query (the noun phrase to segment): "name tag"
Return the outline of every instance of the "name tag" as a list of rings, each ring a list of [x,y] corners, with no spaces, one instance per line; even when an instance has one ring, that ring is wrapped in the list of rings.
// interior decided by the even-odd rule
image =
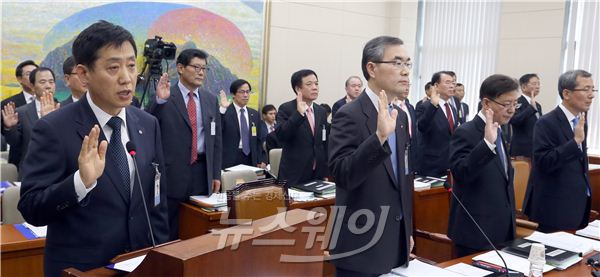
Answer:
[[[327,137],[327,135],[325,126],[323,126],[322,133],[322,141],[326,141]]]
[[[155,207],[159,205],[160,203],[160,184],[161,174],[158,168],[158,163],[152,163],[152,167],[153,166],[155,171],[154,184],[154,205]]]
[[[216,134],[216,124],[213,118],[210,124],[210,130],[211,136],[215,136]]]
[[[252,137],[256,137],[257,135],[257,129],[254,123],[252,123],[251,131],[251,135]]]
[[[404,158],[405,171],[405,175],[409,175],[410,174],[409,161],[410,146],[411,145],[407,144],[405,149]]]

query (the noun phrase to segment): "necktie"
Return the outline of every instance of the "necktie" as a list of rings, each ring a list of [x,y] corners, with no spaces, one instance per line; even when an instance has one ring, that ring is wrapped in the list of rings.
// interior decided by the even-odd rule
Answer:
[[[408,122],[409,134],[411,138],[412,136],[412,124],[410,116],[410,114],[405,103],[406,102],[400,102],[400,108],[407,114]]]
[[[445,104],[445,106],[446,114],[450,128],[450,132],[453,133],[454,129],[454,121],[450,106],[447,101]]]
[[[503,148],[502,139],[502,132],[500,128],[498,128],[497,131],[496,148],[496,152],[498,156],[499,156],[503,166],[504,172],[506,175],[507,173],[507,169],[506,156]]]
[[[240,128],[241,132],[240,133],[242,144],[242,150],[245,155],[249,155],[250,154],[249,135],[249,129],[245,114],[245,110],[243,107],[240,111],[239,122],[240,120]]]
[[[197,127],[197,120],[196,105],[194,97],[196,95],[190,91],[189,94],[187,106],[188,116],[190,121],[192,132],[191,149],[190,160],[190,164],[193,164],[196,160],[198,156],[197,147],[198,140]]]
[[[112,128],[112,132],[111,136],[107,151],[109,155],[111,155],[116,163],[121,179],[122,185],[127,196],[130,196],[130,175],[127,158],[124,147],[121,140],[121,131],[122,119],[118,117],[113,117],[106,123]]]
[[[269,127],[270,132],[273,132],[275,130],[274,125],[273,125]]]
[[[572,119],[572,124],[573,124],[572,128],[575,133],[575,128],[579,121],[579,119],[580,118],[576,117]]]
[[[398,165],[397,152],[396,137],[396,133],[395,131],[393,132],[388,137],[388,143],[392,152],[390,157],[394,173],[394,179],[398,179]],[[388,105],[388,112],[391,116],[391,113],[393,109],[392,105]]]
[[[312,107],[309,106],[307,109],[306,115],[310,125],[313,136],[315,132],[315,121],[313,112]]]

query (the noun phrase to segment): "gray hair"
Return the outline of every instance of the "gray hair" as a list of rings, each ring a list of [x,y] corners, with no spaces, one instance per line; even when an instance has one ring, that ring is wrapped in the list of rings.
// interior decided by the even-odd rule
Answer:
[[[363,50],[362,56],[362,60],[361,64],[362,70],[364,76],[367,81],[370,79],[366,66],[368,62],[379,61],[383,60],[384,51],[387,46],[396,45],[402,45],[404,44],[402,40],[396,37],[386,36],[380,36],[370,40],[365,46]]]
[[[579,69],[577,70],[571,70],[564,73],[559,77],[558,86],[558,90],[560,98],[563,99],[563,90],[566,90],[564,89],[570,90],[574,89],[577,85],[577,77],[588,78],[592,77],[592,74],[584,70]]]
[[[362,86],[362,79],[359,77],[354,75],[349,77],[348,77],[346,81],[345,82],[345,87],[348,87],[349,86],[349,82],[353,79],[358,79],[361,83]]]

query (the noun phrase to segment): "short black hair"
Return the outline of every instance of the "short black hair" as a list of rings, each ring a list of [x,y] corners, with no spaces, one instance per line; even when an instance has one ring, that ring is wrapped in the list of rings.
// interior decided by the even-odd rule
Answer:
[[[30,60],[26,60],[17,65],[15,73],[16,75],[16,77],[22,77],[23,73],[23,69],[25,66],[32,65],[36,67],[37,68],[39,67],[34,61]]]
[[[73,56],[70,56],[64,61],[62,69],[63,69],[63,73],[64,75],[68,75],[72,73],[73,69],[75,66],[76,65],[75,60]]]
[[[453,71],[445,71],[446,73],[447,74],[453,77],[456,77],[456,73]]]
[[[383,59],[385,48],[389,46],[398,45],[404,45],[403,41],[399,38],[390,36],[381,36],[374,38],[367,42],[363,49],[362,55],[361,66],[363,75],[368,82],[370,78],[368,73],[367,66],[368,62],[380,61]]]
[[[208,59],[208,55],[205,51],[198,49],[184,49],[178,56],[176,62],[177,64],[181,64],[185,66],[189,65],[192,59],[194,58],[198,58],[203,60],[207,60]]]
[[[262,113],[262,114],[266,115],[269,112],[275,110],[276,112],[276,108],[275,106],[271,104],[268,104],[264,106],[261,111]]]
[[[309,69],[301,69],[301,70],[294,72],[291,77],[291,85],[293,90],[296,95],[297,93],[295,89],[297,87],[301,87],[302,85],[302,79],[307,76],[314,75],[317,79],[318,81],[318,77],[317,75],[313,70]]]
[[[449,71],[438,71],[432,75],[431,81],[430,81],[432,85],[437,84],[441,82],[441,78],[442,74],[444,74],[452,77],[453,72]]]
[[[230,93],[232,94],[236,94],[238,89],[245,84],[246,84],[249,86],[249,90],[252,91],[252,88],[249,82],[243,79],[236,79],[230,86]]]
[[[137,50],[135,42],[132,35],[129,31],[122,27],[106,21],[100,20],[83,30],[76,38],[72,47],[73,56],[77,64],[82,64],[92,69],[93,69],[95,61],[98,59],[98,54],[99,50],[107,46],[119,47],[126,42],[129,42],[133,48],[135,56],[137,57]]]
[[[587,78],[591,78],[592,74],[584,70],[583,70],[577,69],[579,70],[571,70],[564,73],[560,75],[558,83],[558,90],[560,98],[563,99],[563,90],[567,89],[568,90],[572,90],[576,88],[577,84],[577,77]]]
[[[491,99],[495,99],[504,94],[517,90],[519,85],[515,79],[511,77],[505,75],[499,74],[495,74],[486,78],[482,83],[480,89],[480,94],[479,96],[480,100],[486,98]]]
[[[331,108],[328,104],[324,103],[321,103],[320,106],[324,108],[327,114],[331,114],[332,113],[332,109]]]
[[[537,74],[533,73],[527,73],[529,74],[525,74],[519,78],[519,82],[521,86],[524,85],[526,85],[530,80],[530,79],[534,77],[539,78]]]
[[[465,86],[461,83],[457,83],[456,86],[457,87],[463,87]]]
[[[425,88],[425,91],[427,91],[431,88],[432,84],[431,82],[427,82],[424,88]]]
[[[36,78],[36,74],[39,72],[49,71],[52,75],[53,79],[56,80],[54,72],[49,68],[45,67],[38,67],[32,71],[29,77],[29,80],[32,85],[36,84],[35,83]]]

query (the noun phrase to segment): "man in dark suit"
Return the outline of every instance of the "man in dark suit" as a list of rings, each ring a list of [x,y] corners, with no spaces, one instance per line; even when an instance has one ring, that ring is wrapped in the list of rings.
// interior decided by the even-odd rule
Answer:
[[[74,102],[78,101],[84,94],[87,90],[85,86],[78,77],[76,72],[74,71],[76,64],[72,55],[64,61],[63,66],[63,72],[65,85],[68,87],[71,92],[71,96],[68,97],[60,103],[62,107]]]
[[[449,148],[451,135],[458,126],[457,112],[449,101],[451,101],[454,94],[454,82],[450,73],[442,71],[434,74],[431,81],[432,85],[432,90],[431,99],[422,103],[416,110],[417,118],[417,126],[419,131],[422,144],[422,160],[419,174],[428,176],[439,177],[446,175],[449,168]]]
[[[147,110],[159,120],[163,139],[162,145],[165,156],[167,178],[170,185],[168,190],[169,214],[171,239],[177,239],[179,230],[179,208],[181,203],[187,201],[191,195],[210,195],[214,192],[220,192],[220,180],[222,149],[222,139],[221,122],[217,98],[209,92],[200,90],[208,69],[207,60],[209,55],[200,49],[186,49],[181,52],[177,58],[177,70],[179,77],[177,84],[170,86],[166,72],[160,79],[156,94],[156,98]]]
[[[334,103],[332,109],[332,119],[340,108],[344,105],[352,101],[358,97],[362,91],[363,84],[361,79],[357,76],[351,76],[345,81],[345,86],[346,96],[339,100]]]
[[[268,154],[271,149],[278,148],[282,148],[276,136],[275,130],[277,125],[276,120],[277,110],[274,105],[268,104],[263,107],[261,111],[262,115],[262,119],[261,123],[263,128],[259,128],[259,135],[264,144],[264,148],[266,151],[267,160],[268,158]]]
[[[36,96],[34,101],[18,108],[14,109],[14,104],[10,103],[5,106],[3,112],[3,129],[8,143],[16,148],[21,150],[16,164],[19,170],[27,152],[32,130],[35,123],[39,118],[44,116],[57,109],[59,105],[55,103],[53,97],[55,90],[55,75],[51,69],[45,67],[41,67],[33,70],[29,76],[30,82],[33,86],[33,91]]]
[[[545,232],[551,232],[557,230],[574,230],[583,228],[587,226],[590,212],[591,193],[587,152],[587,135],[586,114],[590,107],[597,90],[594,86],[591,74],[583,70],[572,70],[564,73],[559,77],[558,88],[562,101],[559,106],[539,119],[534,127],[533,144],[533,195],[530,217],[540,224],[538,230]]]
[[[30,73],[39,66],[29,59],[20,63],[17,67],[15,72],[16,78],[18,82],[22,88],[21,92],[1,101],[1,108],[3,109],[8,104],[12,102],[14,104],[13,109],[20,107],[33,102],[35,98],[32,86],[29,80]],[[9,152],[8,162],[18,166],[19,162],[20,162],[21,152],[20,148],[16,145],[11,145]],[[4,127],[1,132],[3,137],[5,136],[5,132]]]
[[[410,91],[410,86],[406,88],[406,91],[398,96],[395,105],[397,106],[407,115],[409,136],[410,137],[409,150],[409,162],[410,172],[414,174],[418,174],[419,164],[420,161],[419,156],[419,152],[420,150],[418,146],[419,144],[417,125],[417,120],[416,116],[415,109],[412,105],[408,99]]]
[[[540,78],[535,74],[524,74],[519,80],[521,88],[522,94],[519,100],[519,106],[514,116],[509,123],[512,125],[513,136],[512,136],[510,152],[512,157],[516,157],[520,156],[530,159],[533,153],[532,147],[533,139],[533,129],[538,119],[542,114],[542,106],[535,100],[540,91]]]
[[[431,82],[427,82],[424,88],[425,92],[426,95],[415,104],[415,111],[422,111],[422,109],[420,109],[420,106],[424,103],[422,102],[430,100],[431,94],[432,86]],[[417,114],[417,119],[419,116],[419,114]]]
[[[331,144],[329,165],[336,182],[336,206],[331,210],[336,210],[335,218],[338,229],[333,231],[329,246],[332,262],[336,267],[336,276],[376,276],[390,272],[392,268],[408,265],[409,255],[412,249],[412,200],[413,186],[408,166],[405,162],[409,140],[407,116],[404,112],[392,105],[393,99],[400,96],[409,87],[409,75],[412,64],[403,43],[399,38],[384,36],[371,39],[364,47],[362,58],[362,70],[367,82],[365,90],[356,100],[349,103],[339,110],[332,123]]]
[[[291,85],[297,96],[294,100],[284,103],[278,108],[277,119],[278,125],[275,131],[278,139],[283,147],[278,179],[286,180],[289,185],[299,184],[317,179],[323,179],[328,177],[326,140],[328,136],[326,129],[327,124],[325,110],[319,105],[314,103],[318,96],[319,92],[318,78],[315,72],[309,69],[303,69],[292,74]]]
[[[508,76],[498,74],[490,76],[483,81],[480,90],[480,99],[483,104],[482,110],[476,115],[474,119],[460,126],[452,137],[450,148],[451,171],[455,181],[453,188],[454,192],[469,211],[473,213],[473,217],[490,239],[493,244],[498,244],[515,238],[515,203],[513,181],[513,171],[507,149],[502,136],[500,125],[507,124],[514,113],[519,95],[517,82]],[[449,218],[448,235],[455,245],[459,257],[472,254],[487,249],[491,249],[490,245],[460,205],[452,198]]]
[[[464,89],[464,85],[460,83],[457,83],[455,89],[455,97],[456,101],[458,104],[456,108],[457,110],[457,116],[460,124],[464,124],[467,120],[469,115],[469,106],[465,103],[461,101],[464,99],[465,92]]]
[[[164,171],[159,125],[156,119],[137,109],[129,107],[137,76],[135,43],[130,33],[121,27],[104,21],[100,21],[83,30],[73,42],[73,53],[78,63],[76,70],[79,77],[88,87],[89,93],[81,100],[40,119],[34,127],[30,148],[23,165],[24,177],[21,188],[21,196],[18,207],[26,221],[37,226],[48,225],[44,258],[45,276],[59,276],[62,270],[71,267],[84,271],[107,265],[114,256],[152,245],[140,191],[140,183],[149,205],[148,210],[156,244],[167,242],[168,233],[165,174],[160,179],[160,184],[155,182],[155,173]],[[137,146],[138,172],[141,180],[135,181],[132,157],[127,155],[125,145],[128,140]]]
[[[222,169],[241,164],[263,168],[266,168],[266,160],[264,150],[262,146],[263,142],[258,135],[262,126],[259,115],[257,111],[247,106],[252,89],[247,80],[239,79],[230,84],[230,92],[233,96],[233,103],[229,102],[224,91],[220,91],[220,108],[222,127],[223,148],[222,155]]]

